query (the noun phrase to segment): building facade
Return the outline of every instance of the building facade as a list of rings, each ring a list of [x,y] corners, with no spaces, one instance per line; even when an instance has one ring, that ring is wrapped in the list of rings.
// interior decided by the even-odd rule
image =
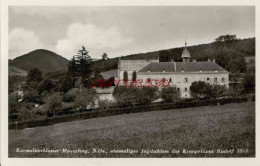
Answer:
[[[190,62],[190,54],[186,47],[186,42],[185,47],[183,51],[182,56],[183,62],[161,62],[157,59],[153,60],[119,60],[117,77],[114,79],[119,80],[142,80],[144,84],[144,82],[151,79],[158,79],[162,80],[166,79],[170,81],[169,85],[174,86],[178,89],[182,98],[191,98],[190,91],[190,87],[193,82],[198,81],[203,81],[207,83],[214,84],[225,85],[228,89],[229,81],[229,72],[217,64],[216,64],[214,59],[203,62],[198,62],[194,59]]]

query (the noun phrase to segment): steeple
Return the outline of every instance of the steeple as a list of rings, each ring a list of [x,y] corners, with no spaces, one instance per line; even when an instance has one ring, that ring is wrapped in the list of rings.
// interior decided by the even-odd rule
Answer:
[[[190,58],[190,54],[186,47],[187,47],[186,36],[185,39],[185,47],[182,53],[182,56],[183,62],[189,62]]]

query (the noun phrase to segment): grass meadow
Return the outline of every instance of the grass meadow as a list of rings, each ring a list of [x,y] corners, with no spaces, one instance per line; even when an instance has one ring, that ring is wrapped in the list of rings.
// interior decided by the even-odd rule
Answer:
[[[210,106],[180,109],[139,113],[128,114],[76,121],[57,124],[50,126],[41,127],[18,130],[9,130],[9,157],[255,157],[255,102],[246,102],[244,103],[237,103],[218,106]],[[26,149],[57,149],[61,151],[64,149],[73,150],[81,149],[82,150],[88,150],[89,153],[30,153],[16,152],[17,148]],[[183,153],[183,149],[194,150],[213,150],[215,153]],[[170,153],[142,153],[142,149],[149,151],[153,149],[169,150]],[[136,150],[139,152],[131,154],[124,151],[121,153],[112,153],[113,149],[118,150]],[[234,153],[216,153],[217,149],[224,150],[234,149]],[[171,153],[173,149],[176,153]]]

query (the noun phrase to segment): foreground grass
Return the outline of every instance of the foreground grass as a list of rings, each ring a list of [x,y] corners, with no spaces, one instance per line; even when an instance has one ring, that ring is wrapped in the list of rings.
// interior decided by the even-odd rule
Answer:
[[[78,121],[56,124],[52,126],[39,127],[15,131],[13,130],[9,131],[9,157],[243,157],[255,157],[255,102],[248,102],[246,103],[230,104],[219,106],[210,106],[171,110],[129,114],[107,117]],[[16,152],[17,148],[26,149],[30,149],[34,148],[41,149],[64,149],[75,150],[79,149],[84,150],[89,150],[89,153],[20,153]],[[214,154],[202,153],[192,154],[182,153],[183,149],[192,150],[214,150]],[[142,149],[147,150],[157,149],[168,150],[170,153],[142,153]],[[111,153],[112,149],[121,150],[138,150],[138,152],[133,154],[126,153]],[[216,153],[217,149],[225,150],[234,149],[234,153]],[[171,153],[174,148],[181,153]],[[242,153],[237,153],[237,149],[243,149]],[[94,152],[93,149],[96,149],[100,152]]]

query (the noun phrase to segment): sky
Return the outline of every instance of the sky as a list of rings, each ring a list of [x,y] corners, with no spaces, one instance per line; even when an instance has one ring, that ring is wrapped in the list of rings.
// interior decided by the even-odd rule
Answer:
[[[128,55],[137,53],[141,53],[179,47],[183,47],[185,42],[186,36],[188,46],[213,42],[218,36],[228,34],[236,34],[238,38],[244,38],[255,37],[255,8],[251,6],[238,6],[234,7],[214,6],[193,7],[183,6],[125,6],[119,7],[104,6],[60,7],[11,6],[9,9],[9,58],[12,59],[27,53],[36,49],[47,49],[63,56],[68,59],[72,58],[82,46],[85,46],[92,58],[101,58],[102,53],[107,53],[109,58]]]

